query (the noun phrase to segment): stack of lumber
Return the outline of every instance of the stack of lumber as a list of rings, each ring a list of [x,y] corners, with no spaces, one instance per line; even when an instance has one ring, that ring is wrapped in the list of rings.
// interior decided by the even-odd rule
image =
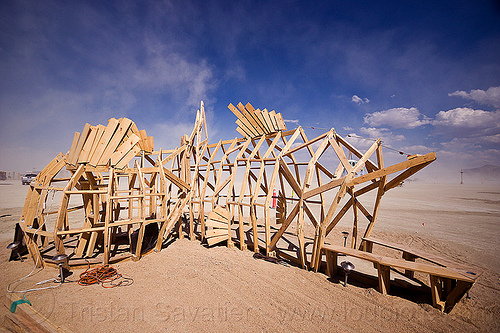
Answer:
[[[66,159],[67,164],[75,167],[80,164],[85,164],[93,167],[104,166],[112,166],[121,169],[128,166],[128,162],[142,151],[152,153],[154,149],[153,137],[148,137],[145,130],[139,130],[133,121],[127,118],[122,118],[118,119],[112,118],[108,121],[108,126],[101,125],[93,126],[87,123],[81,133],[75,132],[71,147]]]
[[[238,126],[236,130],[246,138],[252,138],[281,131],[286,130],[286,126],[281,113],[276,113],[274,110],[269,112],[267,109],[262,110],[256,109],[248,102],[245,106],[240,102],[236,107],[230,103],[228,107],[237,117],[236,123]]]
[[[208,220],[204,223],[207,229],[206,233],[206,237],[208,245],[211,246],[224,241],[229,240],[230,234],[230,224],[229,226],[230,218],[230,212],[226,209],[220,206],[216,206],[215,209],[208,214]]]

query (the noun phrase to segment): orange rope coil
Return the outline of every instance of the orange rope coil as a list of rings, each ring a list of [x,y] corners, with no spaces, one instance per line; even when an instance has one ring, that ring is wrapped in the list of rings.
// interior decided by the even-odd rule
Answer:
[[[101,284],[102,287],[107,288],[113,288],[121,285],[126,286],[133,284],[133,279],[127,277],[121,276],[115,268],[109,265],[102,265],[90,270],[90,264],[86,271],[80,274],[80,278],[78,281],[78,285],[86,286],[96,284]],[[119,279],[123,279],[117,283],[113,282]]]

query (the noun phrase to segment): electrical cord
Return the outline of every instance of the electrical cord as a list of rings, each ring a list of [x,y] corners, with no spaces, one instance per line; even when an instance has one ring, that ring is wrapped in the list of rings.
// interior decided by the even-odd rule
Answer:
[[[101,284],[102,287],[107,288],[112,288],[120,286],[128,286],[134,283],[132,278],[125,277],[121,274],[113,267],[109,265],[101,265],[93,269],[90,269],[90,264],[88,261],[88,268],[84,272],[80,274],[80,278],[78,281],[78,285],[86,286],[96,284]],[[123,279],[120,281],[116,280]]]
[[[38,255],[34,266],[31,272],[27,275],[19,279],[9,283],[7,287],[7,293],[25,293],[35,291],[50,289],[56,288],[61,286],[62,282],[60,281],[58,285],[54,286],[41,287],[37,288],[32,288],[24,290],[10,290],[11,285],[22,281],[41,272],[45,267],[41,267],[38,271],[35,272],[41,259],[41,255]],[[57,279],[50,279],[42,281],[35,284],[38,285],[46,283],[52,281],[57,282]],[[40,231],[45,224],[44,221],[37,229],[33,234],[34,239],[39,230]],[[52,195],[51,208],[52,204],[54,198],[55,190],[49,190],[52,191]]]

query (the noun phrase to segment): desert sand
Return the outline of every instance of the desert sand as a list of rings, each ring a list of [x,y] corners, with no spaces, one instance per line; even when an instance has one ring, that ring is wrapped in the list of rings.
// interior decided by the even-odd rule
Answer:
[[[57,288],[31,292],[26,295],[33,307],[57,325],[74,332],[103,331],[109,332],[236,331],[288,332],[293,331],[359,332],[390,331],[453,332],[500,331],[500,261],[498,257],[500,233],[500,186],[489,184],[433,184],[406,182],[404,186],[388,192],[383,199],[379,218],[372,235],[446,257],[484,271],[470,292],[470,298],[464,297],[448,315],[432,307],[429,295],[417,295],[396,289],[389,295],[382,295],[373,287],[350,279],[346,287],[336,278],[329,279],[324,273],[314,273],[292,265],[285,265],[254,259],[253,252],[219,246],[207,248],[197,240],[173,239],[161,252],[148,255],[137,262],[128,261],[114,265],[120,273],[133,279],[133,285],[107,289],[97,285],[83,287],[76,283],[81,270],[75,270],[63,285]],[[19,218],[27,189],[17,181],[7,181],[0,184],[0,246],[4,249],[13,239],[14,227]],[[30,273],[34,267],[31,260],[8,262],[10,252],[5,250],[0,252],[0,283],[2,301],[5,305],[8,284]],[[54,268],[46,268],[33,276],[10,287],[16,290],[38,287],[37,282],[57,277],[58,273]],[[343,244],[342,231],[350,231],[351,220],[347,219],[335,228],[326,240],[332,243]],[[387,250],[385,254],[397,257],[398,252]],[[8,312],[6,307],[1,307],[1,318]],[[312,236],[312,227],[305,230]],[[43,286],[54,286],[58,284],[48,283]]]

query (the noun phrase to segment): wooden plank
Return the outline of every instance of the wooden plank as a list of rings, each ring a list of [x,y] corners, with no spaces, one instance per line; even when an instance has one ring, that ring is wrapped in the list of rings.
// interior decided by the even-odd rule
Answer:
[[[367,238],[362,238],[362,240],[397,250],[401,251],[414,257],[419,258],[440,266],[445,267],[463,275],[465,277],[472,280],[476,280],[483,272],[476,269],[468,267],[460,263],[455,262],[445,258],[423,251],[414,249],[407,246],[371,237]],[[469,273],[472,272],[473,274]]]
[[[262,134],[266,134],[266,129],[259,118],[252,105],[249,103],[245,106],[241,103],[240,102],[237,106],[247,118],[249,114],[250,116],[254,121],[257,125],[259,134],[262,135]]]
[[[108,121],[108,125],[107,125],[103,135],[102,135],[97,147],[94,152],[89,162],[90,166],[96,166],[100,159],[109,141],[113,135],[119,123],[117,119],[113,118],[112,118]]]
[[[281,114],[282,113],[278,113],[277,115],[276,113],[276,119],[278,124],[279,130],[284,131],[288,130],[287,129],[285,123]]]
[[[140,148],[138,145],[134,145],[133,148],[126,153],[115,166],[115,168],[120,169],[122,169],[128,166],[128,163],[136,156],[141,152]]]
[[[264,132],[252,115],[245,109],[244,105],[241,102],[237,104],[237,106],[238,108],[251,125],[253,130],[258,134],[257,136],[263,135],[265,133]]]
[[[228,224],[229,223],[219,222],[217,221],[212,219],[208,219],[205,223],[206,228],[207,227],[214,228],[225,229],[227,232]]]
[[[228,236],[228,233],[227,226],[226,224],[226,229],[217,229],[207,230],[205,235],[207,239],[208,238],[217,237],[221,236],[225,236],[227,240]]]
[[[214,237],[207,239],[207,242],[209,246],[212,246],[219,243],[224,241],[229,240],[229,237],[226,233],[226,235]]]
[[[90,127],[92,126],[88,123],[86,123],[82,132],[82,133],[79,138],[78,142],[71,160],[70,159],[69,164],[76,165],[79,156],[87,138],[90,132]]]
[[[299,184],[284,161],[280,158],[279,160],[281,168],[282,173],[285,178],[298,196],[298,197],[302,197],[302,190]]]
[[[228,219],[225,217],[223,217],[213,211],[208,214],[208,219],[215,220],[213,221],[218,221],[226,224],[227,226],[228,222]]]
[[[335,179],[325,184],[313,189],[309,190],[305,192],[303,197],[304,199],[305,200],[314,196],[325,192],[336,187],[341,186],[345,179],[345,177],[343,177],[339,179]]]
[[[297,203],[292,210],[286,219],[282,224],[280,228],[273,236],[271,240],[270,247],[272,251],[283,234],[297,215],[299,211],[300,205],[299,207],[300,202],[297,202]]]
[[[47,318],[46,308],[43,314],[37,311],[31,304],[22,303],[17,305],[15,313],[10,313],[10,310],[4,317],[4,321],[3,323],[8,330],[4,332],[19,332],[52,333],[58,333],[71,332],[68,328],[61,325],[57,325]],[[22,296],[13,294],[5,294],[5,306],[10,309],[10,305],[14,302],[24,298]],[[40,304],[42,308],[44,304]],[[4,331],[2,327],[2,332]]]
[[[230,212],[226,209],[220,206],[216,206],[214,210],[215,213],[219,215],[223,218],[227,218],[225,219],[229,220],[231,216],[230,217]]]
[[[276,112],[273,110],[269,112],[269,115],[274,127],[275,131],[279,131],[280,129],[278,122],[276,118]]]
[[[465,294],[472,287],[473,283],[470,283],[462,281],[457,281],[455,288],[453,288],[446,298],[446,303],[445,312],[449,312],[453,307]]]
[[[386,184],[385,184],[384,188],[384,192],[385,192],[395,187],[400,185],[403,181],[428,165],[434,161],[430,161],[425,163],[424,163],[409,168],[394,178]]]
[[[114,166],[125,156],[127,152],[131,150],[139,141],[140,139],[137,135],[133,134],[126,140],[126,141],[121,144],[111,156],[111,165]]]
[[[94,142],[97,136],[98,131],[98,127],[96,126],[91,126],[90,131],[90,133],[86,141],[78,158],[77,164],[78,163],[87,163],[89,159],[89,156],[91,152]]]
[[[311,145],[327,136],[331,132],[326,132],[313,139],[309,140],[308,141],[304,140],[305,142],[292,149],[291,149],[284,155],[289,155],[293,153],[306,147],[310,147]],[[303,134],[303,132],[301,129],[301,134]]]
[[[356,156],[360,159],[363,155],[363,154],[348,142],[339,135],[337,134],[336,136],[336,140],[345,147]],[[366,162],[366,166],[368,171],[378,170],[378,168],[369,158]]]
[[[269,132],[265,125],[263,118],[262,118],[260,109],[256,109],[249,103],[248,102],[245,106],[245,108],[253,117],[256,121],[260,127],[263,133],[265,134]]]
[[[141,135],[139,129],[138,129],[136,124],[133,121],[130,127],[131,132],[136,135],[140,137],[141,137]],[[140,140],[139,145],[141,146],[141,150],[144,150],[144,146],[143,148],[142,143]]]
[[[445,307],[445,301],[441,300],[442,287],[441,286],[440,280],[438,276],[431,275],[430,278],[430,284],[432,297],[433,305],[434,307],[439,309],[440,311],[444,311]]]
[[[376,263],[381,263],[383,258],[382,256],[377,255],[370,253],[353,249],[346,247],[329,244],[326,244],[322,246],[322,250],[327,251],[331,251],[337,253],[345,254],[346,255],[355,257]]]
[[[261,110],[260,109],[256,109],[255,112],[255,114],[260,122],[264,129],[266,134],[273,132],[267,125],[265,118],[264,120],[264,115],[263,115]]]
[[[140,130],[138,135],[140,138],[141,139],[140,142],[141,149],[144,150],[147,148],[147,135],[146,130]]]
[[[171,171],[169,169],[163,168],[164,172],[167,179],[169,180],[177,186],[182,189],[189,190],[187,191],[191,190],[191,186],[184,181],[178,177]]]
[[[337,261],[338,256],[337,253],[329,251],[328,250],[325,254],[326,258],[327,268],[327,274],[330,278],[334,277],[337,273],[337,267],[338,259]]]
[[[352,186],[376,179],[390,174],[396,172],[415,166],[421,164],[433,161],[436,159],[436,153],[432,152],[425,155],[416,157],[416,158],[393,165],[382,169],[367,173],[367,174],[356,177],[347,185]]]
[[[340,161],[340,162],[344,168],[349,173],[352,168],[346,156],[344,151],[337,142],[337,141],[332,139],[331,141],[330,139],[330,145],[331,145]]]
[[[80,132],[75,132],[71,146],[70,151],[69,149],[67,161],[68,162],[72,160],[76,150],[76,147],[78,143],[80,135]]]
[[[393,258],[383,257],[381,261],[382,264],[397,268],[401,268],[407,270],[416,271],[426,273],[432,275],[464,281],[469,282],[474,282],[474,280],[445,267],[430,265],[431,264],[420,263],[398,259]]]
[[[389,293],[390,291],[390,267],[385,265],[377,264],[378,276],[379,288],[379,292],[385,295]]]
[[[148,136],[147,139],[147,148],[144,150],[148,153],[152,153],[154,150],[154,137],[152,136]]]
[[[92,157],[97,149],[99,145],[99,143],[106,129],[106,126],[99,124],[98,126],[97,124],[98,131],[94,140],[92,147],[90,151],[87,159],[87,163],[89,163]]]
[[[236,131],[244,137],[247,138],[247,139],[253,137],[247,133],[239,126],[236,128]]]
[[[236,123],[245,133],[249,134],[250,137],[254,137],[258,135],[258,133],[254,130],[252,126],[248,125],[249,126],[245,125],[245,123],[239,119],[238,120],[237,118]]]
[[[276,129],[274,128],[274,124],[270,117],[269,111],[267,109],[263,109],[265,110],[262,110],[262,113],[265,124],[269,130],[269,132],[276,132]]]
[[[258,132],[256,131],[254,127],[244,115],[231,103],[227,107],[236,115],[238,119],[236,123],[241,127],[245,128],[246,130],[251,132],[253,137],[254,136],[258,136]],[[240,124],[239,122],[238,124],[238,120],[242,123]]]
[[[98,166],[103,165],[107,165],[108,162],[112,155],[124,138],[129,129],[129,128],[132,123],[131,119],[125,118],[120,118],[118,127],[110,139],[97,164]]]

